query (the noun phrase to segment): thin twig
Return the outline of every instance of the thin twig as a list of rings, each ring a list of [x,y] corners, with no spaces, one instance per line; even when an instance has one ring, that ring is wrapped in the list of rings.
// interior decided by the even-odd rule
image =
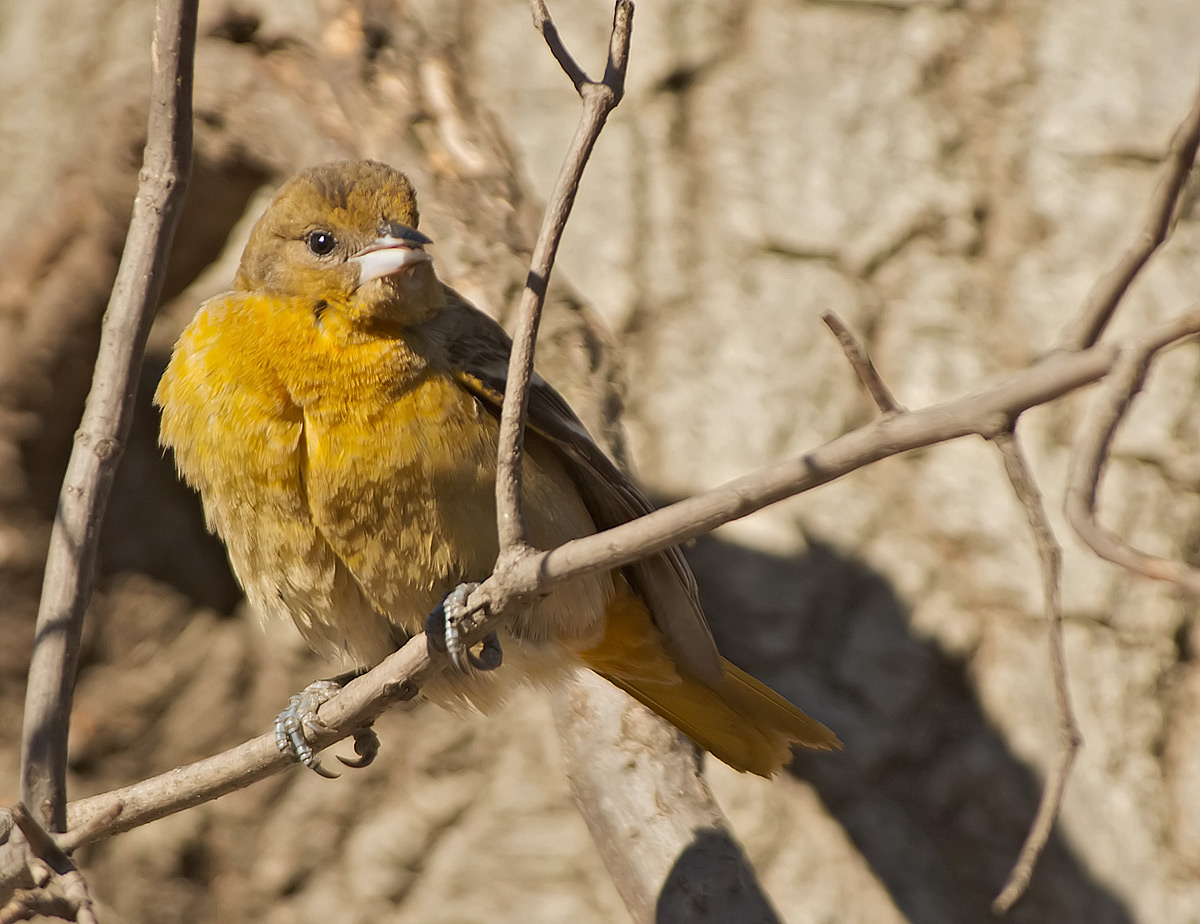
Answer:
[[[828,311],[821,313],[821,319],[836,337],[859,380],[870,395],[882,414],[891,415],[904,410],[882,379],[864,347],[842,319],[833,312]]]
[[[1123,348],[1091,411],[1081,429],[1071,456],[1065,500],[1065,512],[1077,535],[1100,557],[1134,573],[1153,579],[1172,583],[1194,594],[1200,595],[1200,570],[1179,561],[1151,555],[1134,548],[1117,535],[1099,523],[1096,508],[1100,481],[1113,437],[1121,420],[1144,383],[1151,359],[1166,345],[1143,340]]]
[[[190,174],[192,138],[192,81],[196,25],[196,0],[160,0],[156,12],[152,56],[152,84],[146,148],[126,245],[104,320],[93,382],[63,484],[49,548],[28,682],[22,738],[22,799],[47,828],[61,831],[65,825],[66,741],[84,613],[90,599],[99,528],[130,425],[136,379],[153,313],[158,301],[168,253]]]
[[[1070,350],[1086,349],[1096,343],[1111,319],[1120,301],[1133,281],[1157,249],[1167,238],[1179,198],[1194,164],[1200,140],[1200,88],[1190,110],[1173,135],[1164,174],[1156,188],[1137,238],[1116,264],[1094,285],[1079,315],[1070,323],[1060,339],[1059,348]]]
[[[583,101],[582,115],[549,201],[532,255],[531,266],[519,306],[500,425],[496,491],[500,554],[498,569],[528,548],[521,501],[523,437],[538,326],[552,268],[565,225],[576,196],[583,170],[609,113],[619,104],[624,92],[624,82],[631,32],[633,5],[629,0],[617,0],[604,80],[575,82],[582,72],[573,73],[551,43],[551,49],[573,81]],[[550,17],[547,11],[540,27],[545,36]],[[534,18],[537,23],[539,12],[535,3]]]
[[[1043,577],[1043,591],[1050,660],[1060,741],[1060,753],[1045,787],[1033,822],[1006,883],[991,907],[996,914],[1004,914],[1024,894],[1060,811],[1068,777],[1082,741],[1071,703],[1063,643],[1063,620],[1061,600],[1061,576],[1062,550],[1053,533],[1040,492],[1017,440],[1014,428],[997,434],[993,441],[1000,451],[1013,489],[1024,510],[1035,540]]]
[[[110,802],[106,810],[90,819],[88,823],[73,827],[66,832],[56,836],[55,841],[61,851],[69,856],[78,848],[99,838],[105,830],[109,829],[124,810],[124,804],[117,800]]]
[[[573,84],[577,92],[582,95],[584,85],[592,82],[566,48],[545,4],[544,0],[531,0],[531,11],[535,28],[539,31],[554,57]]]
[[[1120,352],[1108,344],[1077,353],[1054,353],[989,389],[932,407],[881,418],[804,455],[662,509],[631,523],[522,559],[515,568],[484,583],[479,590],[488,603],[465,636],[475,642],[507,617],[513,601],[584,573],[616,567],[681,542],[789,496],[811,489],[880,459],[966,435],[994,436],[998,422],[1014,420],[1024,411],[1099,380],[1110,372]],[[127,830],[241,788],[290,765],[276,747],[273,734],[266,734],[231,750],[125,788],[76,802],[70,806],[71,838],[77,827],[88,826],[90,837],[78,837],[79,844]],[[315,736],[314,747],[325,748],[383,712],[395,699],[408,697],[445,665],[441,655],[432,660],[422,634],[321,706],[318,716],[327,729]],[[1200,310],[1152,331],[1149,341],[1164,344],[1200,332]],[[97,817],[107,814],[112,820],[106,824]]]

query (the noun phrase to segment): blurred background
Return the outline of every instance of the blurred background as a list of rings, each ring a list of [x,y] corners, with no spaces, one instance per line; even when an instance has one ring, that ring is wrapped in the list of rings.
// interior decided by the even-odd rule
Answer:
[[[744,3],[645,0],[636,12],[628,95],[602,135],[564,240],[538,362],[659,501],[675,499],[801,452],[871,419],[874,411],[817,315],[833,309],[863,337],[896,397],[910,408],[960,396],[1022,368],[1050,348],[1094,281],[1134,237],[1169,141],[1200,76],[1200,6],[1192,0],[750,0]],[[310,656],[290,626],[258,626],[191,496],[158,450],[150,395],[176,336],[201,300],[227,288],[249,227],[279,182],[303,165],[361,155],[387,160],[412,176],[441,277],[502,320],[511,308],[546,197],[577,121],[578,101],[517,1],[203,0],[197,61],[195,172],[139,389],[138,415],[109,510],[72,726],[72,795],[115,788],[262,733],[292,691],[337,669]],[[1037,558],[995,450],[971,439],[892,459],[723,529],[689,548],[723,652],[839,731],[845,753],[799,756],[792,774],[768,783],[709,762],[706,773],[785,921],[937,924],[983,920],[1016,855],[1057,749]],[[487,720],[419,706],[384,716],[377,764],[331,783],[298,770],[91,848],[82,855],[105,922],[621,922],[629,919],[569,798],[545,695],[530,690]],[[152,7],[150,0],[48,0],[0,5],[0,768],[0,801],[16,800],[20,711],[49,524],[81,408],[141,162]],[[1066,645],[1072,692],[1084,739],[1058,828],[1013,921],[1154,924],[1200,921],[1200,674],[1196,601],[1099,562],[1073,538],[1059,514],[1072,435],[1091,398],[1084,392],[1025,415],[1020,430],[1065,548]],[[1200,355],[1192,344],[1163,356],[1119,437],[1103,491],[1103,520],[1145,550],[1196,562],[1200,548]],[[1127,299],[1110,338],[1179,313],[1200,294],[1200,231],[1191,188],[1172,240]],[[599,0],[557,0],[551,9],[570,49],[589,72],[601,73],[612,8]]]

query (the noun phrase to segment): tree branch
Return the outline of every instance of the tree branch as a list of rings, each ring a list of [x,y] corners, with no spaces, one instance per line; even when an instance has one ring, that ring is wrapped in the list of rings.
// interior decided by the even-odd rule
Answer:
[[[476,591],[488,604],[470,617],[465,639],[474,643],[500,624],[516,601],[584,573],[614,568],[704,533],[783,498],[806,491],[880,459],[967,435],[994,435],[1001,422],[1013,420],[1025,410],[1092,383],[1110,372],[1120,353],[1116,347],[1102,344],[1077,353],[1054,353],[988,389],[949,402],[877,420],[801,456],[659,510],[630,523],[524,558],[505,572],[493,575]],[[273,734],[265,734],[226,752],[124,788],[73,803],[69,812],[74,846],[129,829],[223,795],[294,764],[277,751]],[[398,700],[408,698],[446,664],[441,654],[431,659],[423,634],[417,636],[371,671],[357,679],[321,707],[319,717],[326,728],[314,737],[318,750],[348,736]],[[1163,345],[1200,332],[1200,309],[1151,331],[1146,341]],[[91,827],[87,839],[74,833],[81,825]]]
[[[801,493],[883,458],[967,435],[993,436],[1023,412],[1104,377],[1116,362],[1118,348],[1101,344],[1077,353],[1053,353],[997,384],[961,398],[874,421],[801,456],[768,467],[653,512],[629,523],[572,541],[535,558],[511,574],[522,585],[535,581],[543,588],[590,571],[616,567],[687,540],[795,494]],[[1194,310],[1147,333],[1147,342],[1164,345],[1200,332],[1200,310]],[[486,583],[479,592],[491,590]]]
[[[992,905],[994,913],[1003,914],[1024,894],[1059,813],[1069,773],[1082,742],[1070,700],[1062,638],[1061,577],[1062,553],[1046,515],[1041,494],[1016,438],[1014,413],[1007,426],[989,437],[1001,453],[1011,485],[1031,527],[1041,564],[1052,678],[1055,692],[1061,744],[1060,754],[1043,794],[1035,817],[1008,880]],[[885,416],[895,415],[903,410],[879,375],[866,351],[848,327],[834,313],[826,312],[821,318],[836,336],[860,380]]]
[[[65,826],[66,741],[84,613],[90,599],[99,530],[117,466],[128,434],[136,379],[153,313],[158,301],[168,253],[190,174],[192,135],[192,82],[196,25],[196,0],[160,0],[156,10],[152,57],[152,84],[146,148],[126,246],[104,320],[93,382],[61,492],[49,548],[28,682],[22,737],[22,800],[47,828],[61,831]]]
[[[521,501],[523,437],[528,405],[528,389],[533,373],[535,344],[541,313],[555,257],[586,163],[608,116],[623,97],[633,11],[631,0],[617,0],[605,77],[601,82],[589,81],[562,46],[543,3],[534,2],[534,20],[583,99],[583,112],[546,208],[519,306],[500,424],[496,492],[500,555],[497,568],[528,548]]]
[[[1115,430],[1142,386],[1153,357],[1173,341],[1157,342],[1149,338],[1142,338],[1133,344],[1123,347],[1112,372],[1081,429],[1071,456],[1065,500],[1065,512],[1077,535],[1100,557],[1132,572],[1156,580],[1171,582],[1191,593],[1200,595],[1200,571],[1182,562],[1153,556],[1136,549],[1099,523],[1096,509],[1099,484]]]
[[[592,82],[566,48],[545,4],[544,0],[531,0],[531,10],[535,28],[539,31],[551,52],[578,92],[582,97],[584,85]]]
[[[858,378],[882,414],[891,415],[904,410],[882,379],[865,349],[842,319],[832,312],[826,311],[821,314],[821,319],[836,337]]]
[[[1062,553],[1049,522],[1042,497],[1012,429],[996,436],[993,441],[1000,451],[1013,489],[1026,514],[1037,547],[1043,578],[1043,591],[1051,669],[1060,737],[1060,751],[1053,770],[1045,786],[1034,820],[1008,879],[991,906],[996,914],[1005,914],[1025,892],[1060,811],[1068,777],[1082,742],[1070,699],[1062,635],[1061,574]]]
[[[1200,88],[1189,112],[1174,134],[1167,159],[1167,167],[1155,190],[1142,226],[1133,244],[1120,259],[1093,287],[1080,313],[1062,334],[1059,349],[1077,350],[1089,347],[1097,342],[1129,287],[1156,250],[1167,238],[1178,201],[1194,163],[1200,140]]]

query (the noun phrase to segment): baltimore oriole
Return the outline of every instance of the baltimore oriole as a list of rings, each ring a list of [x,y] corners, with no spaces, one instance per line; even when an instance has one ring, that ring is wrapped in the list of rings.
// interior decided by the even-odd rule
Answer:
[[[181,474],[201,492],[209,524],[225,541],[233,567],[253,606],[262,617],[288,616],[315,648],[345,651],[361,667],[373,666],[423,627],[426,617],[456,585],[488,576],[497,556],[494,487],[499,410],[511,341],[498,325],[437,280],[419,223],[414,192],[406,176],[379,162],[331,163],[306,170],[285,183],[253,230],[231,290],[206,302],[180,337],[155,397],[162,410],[161,442],[172,449]],[[446,671],[422,692],[436,701],[464,700],[486,710],[513,679],[549,680],[573,666],[587,666],[645,704],[730,766],[766,776],[782,768],[792,742],[823,749],[840,746],[831,731],[719,656],[701,610],[692,574],[676,548],[617,571],[588,575],[559,586],[502,632],[506,662],[497,671]],[[650,511],[645,498],[606,457],[560,395],[538,377],[531,390],[523,498],[531,542],[545,549]]]

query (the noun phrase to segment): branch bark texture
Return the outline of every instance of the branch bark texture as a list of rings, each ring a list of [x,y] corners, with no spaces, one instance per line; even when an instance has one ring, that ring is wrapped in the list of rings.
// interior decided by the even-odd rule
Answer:
[[[192,135],[191,101],[196,27],[196,0],[162,0],[157,10],[152,51],[153,79],[144,162],[124,254],[104,320],[92,387],[66,475],[51,536],[29,676],[22,740],[22,797],[43,825],[59,832],[65,828],[66,795],[65,788],[67,734],[84,613],[90,600],[99,530],[118,463],[129,431],[134,389],[151,320],[159,298],[168,253],[190,175]]]

